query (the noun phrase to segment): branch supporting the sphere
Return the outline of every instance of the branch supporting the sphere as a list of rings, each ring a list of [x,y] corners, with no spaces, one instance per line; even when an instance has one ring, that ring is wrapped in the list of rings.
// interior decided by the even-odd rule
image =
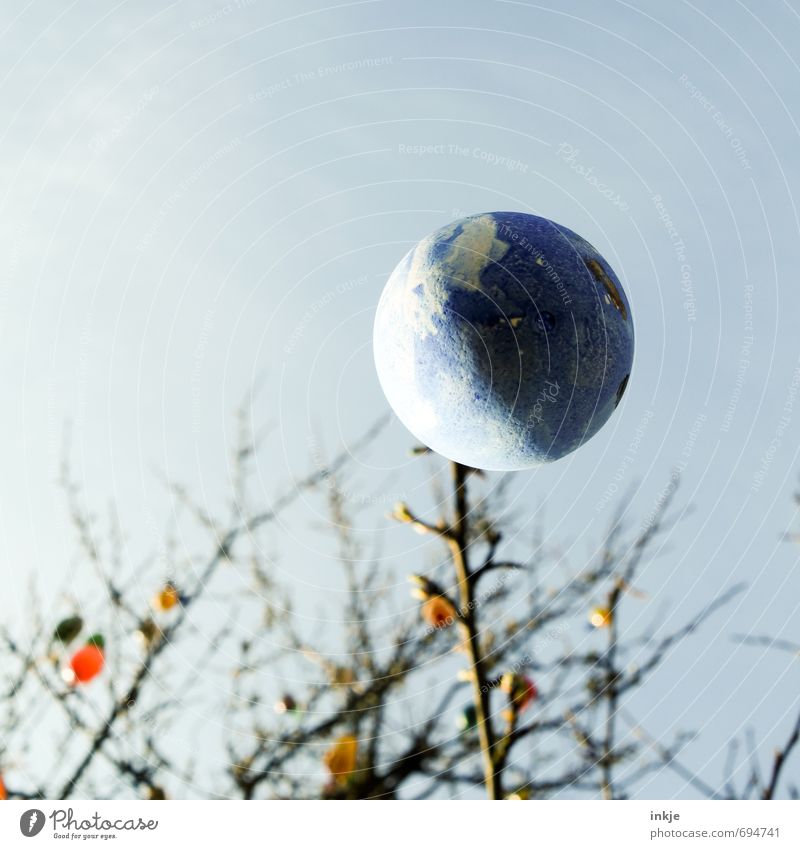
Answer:
[[[494,757],[494,735],[491,721],[490,698],[484,670],[477,623],[476,607],[473,596],[475,574],[470,571],[468,552],[469,537],[468,528],[469,517],[466,482],[470,469],[453,461],[452,470],[455,503],[453,522],[447,538],[457,578],[460,610],[460,624],[463,634],[470,668],[477,727],[482,758],[485,784],[487,795],[490,799],[502,799],[501,776]]]

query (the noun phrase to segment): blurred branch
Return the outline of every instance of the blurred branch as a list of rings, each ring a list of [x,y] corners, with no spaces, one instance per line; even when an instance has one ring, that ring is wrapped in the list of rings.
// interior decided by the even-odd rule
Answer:
[[[776,752],[773,761],[772,769],[770,778],[762,793],[762,798],[766,800],[770,800],[774,798],[782,772],[788,759],[800,740],[800,713],[796,720],[793,728],[784,746]]]
[[[68,798],[85,773],[97,753],[108,739],[116,723],[138,700],[141,689],[151,672],[152,664],[174,640],[186,620],[191,605],[202,595],[218,566],[230,556],[234,544],[243,533],[250,533],[257,528],[273,520],[306,490],[327,479],[345,464],[352,455],[352,449],[345,449],[327,466],[317,470],[296,483],[294,487],[276,499],[271,508],[258,514],[226,532],[219,541],[215,553],[208,559],[187,599],[181,607],[175,621],[165,629],[160,640],[148,648],[145,657],[134,674],[132,682],[122,696],[113,703],[104,721],[93,736],[87,751],[61,789],[58,798]],[[384,416],[371,426],[354,445],[355,450],[368,445],[388,422],[390,417]],[[91,543],[88,550],[95,552],[95,547]]]
[[[460,612],[460,625],[463,631],[465,644],[470,667],[470,676],[476,713],[476,721],[484,768],[484,778],[488,799],[502,799],[501,774],[495,761],[494,740],[489,700],[489,689],[486,682],[477,621],[477,608],[474,602],[473,594],[475,575],[470,572],[467,549],[469,532],[469,511],[467,495],[467,480],[469,469],[454,461],[451,465],[454,491],[454,517],[448,541],[457,578]]]

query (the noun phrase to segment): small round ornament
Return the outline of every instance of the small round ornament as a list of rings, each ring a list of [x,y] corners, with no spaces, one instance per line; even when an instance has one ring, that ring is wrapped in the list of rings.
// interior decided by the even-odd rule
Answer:
[[[89,682],[102,672],[105,664],[104,641],[100,635],[93,635],[85,644],[73,654],[65,671],[64,678],[69,684],[84,684]]]
[[[589,621],[592,626],[597,629],[606,628],[611,625],[613,618],[613,614],[611,610],[604,606],[595,606],[590,613]]]
[[[174,584],[167,582],[155,595],[152,602],[154,609],[159,612],[166,612],[174,608],[180,601],[180,594]]]
[[[421,605],[421,615],[425,622],[432,628],[439,629],[449,627],[456,619],[456,611],[452,603],[445,596],[439,595],[431,597]]]

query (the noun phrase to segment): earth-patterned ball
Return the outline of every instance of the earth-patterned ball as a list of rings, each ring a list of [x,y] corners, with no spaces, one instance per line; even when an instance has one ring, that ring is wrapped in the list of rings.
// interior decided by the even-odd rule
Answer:
[[[615,273],[595,247],[573,231],[546,218],[515,212],[490,212],[459,219],[424,238],[399,263],[386,284],[377,309],[374,326],[374,356],[380,383],[395,414],[418,440],[445,457],[468,466],[490,470],[518,470],[561,458],[593,436],[609,418],[625,392],[632,366],[634,343],[633,322],[629,302]]]

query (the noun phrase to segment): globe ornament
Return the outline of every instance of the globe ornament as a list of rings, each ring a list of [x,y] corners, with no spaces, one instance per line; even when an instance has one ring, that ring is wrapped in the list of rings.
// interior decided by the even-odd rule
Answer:
[[[422,239],[399,263],[386,284],[377,309],[374,326],[374,357],[381,386],[396,415],[418,440],[445,457],[468,466],[490,470],[519,470],[564,457],[594,435],[610,417],[625,392],[633,362],[634,334],[630,305],[617,276],[595,247],[570,229],[542,217],[515,212],[489,212],[460,219]]]

